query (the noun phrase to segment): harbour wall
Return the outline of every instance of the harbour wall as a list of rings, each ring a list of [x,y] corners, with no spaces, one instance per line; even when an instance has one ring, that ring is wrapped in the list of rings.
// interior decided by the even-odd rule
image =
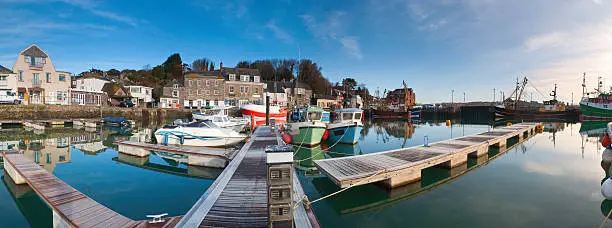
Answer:
[[[64,106],[42,105],[4,105],[0,107],[0,120],[35,120],[58,119],[85,118],[98,118],[112,116],[124,117],[128,119],[149,122],[165,120],[170,120],[180,118],[185,118],[191,116],[191,111],[184,109],[171,109],[149,108],[126,108],[103,106]]]

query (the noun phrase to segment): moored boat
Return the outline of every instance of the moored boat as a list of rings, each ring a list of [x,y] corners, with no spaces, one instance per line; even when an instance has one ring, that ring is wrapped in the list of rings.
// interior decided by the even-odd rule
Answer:
[[[231,106],[227,107],[214,108],[209,110],[210,114],[206,114],[201,112],[192,112],[192,116],[194,120],[210,120],[217,126],[223,128],[228,128],[233,129],[237,131],[241,131],[249,122],[249,120],[245,118],[235,118],[228,115],[230,109],[234,107]]]
[[[291,135],[291,140],[288,140],[293,144],[303,146],[312,146],[320,144],[322,140],[323,135],[326,129],[326,124],[321,121],[323,112],[323,108],[314,107],[305,108],[303,118],[294,122],[288,123],[284,133]]]
[[[250,121],[252,117],[255,121],[255,127],[260,125],[265,124],[266,114],[266,106],[264,105],[247,104],[240,107],[241,112],[244,117],[249,119]],[[287,110],[279,106],[271,105],[269,108],[269,115],[270,119],[274,119],[277,125],[278,124],[286,123],[287,117]]]
[[[350,144],[354,144],[358,142],[358,139],[363,128],[362,118],[363,116],[363,110],[356,108],[348,108],[346,109],[338,109],[334,111],[334,117],[332,123],[328,124],[327,131],[328,129],[328,142],[334,144],[337,142],[342,143]]]
[[[244,141],[246,135],[238,133],[238,132],[232,129],[220,128],[209,120],[206,120],[171,126],[167,125],[159,129],[154,133],[158,144],[169,145],[201,146],[208,147],[219,147],[231,145]]]

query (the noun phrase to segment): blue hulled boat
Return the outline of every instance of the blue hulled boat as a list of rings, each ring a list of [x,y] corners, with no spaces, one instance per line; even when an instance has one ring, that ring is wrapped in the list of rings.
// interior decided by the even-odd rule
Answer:
[[[349,108],[345,109],[338,109],[334,111],[332,123],[328,124],[327,131],[328,129],[328,143],[335,144],[336,142],[348,144],[356,144],[363,128],[362,118],[363,114],[363,110],[356,108]]]

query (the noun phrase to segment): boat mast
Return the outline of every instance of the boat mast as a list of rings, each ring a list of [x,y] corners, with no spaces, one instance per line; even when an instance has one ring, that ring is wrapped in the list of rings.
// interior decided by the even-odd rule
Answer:
[[[556,99],[557,93],[556,94],[557,89],[557,85],[556,83],[554,89],[550,95],[551,96],[552,96],[554,101],[558,100]]]
[[[586,72],[584,72],[583,75],[583,79],[582,88],[583,86],[582,91],[583,89],[582,93],[582,96],[583,98],[586,97]]]

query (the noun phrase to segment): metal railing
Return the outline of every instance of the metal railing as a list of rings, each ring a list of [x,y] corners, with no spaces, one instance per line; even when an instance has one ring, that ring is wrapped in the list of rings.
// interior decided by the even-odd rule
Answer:
[[[40,87],[42,83],[42,80],[39,79],[39,80],[34,79],[30,81],[32,81],[32,87]]]

